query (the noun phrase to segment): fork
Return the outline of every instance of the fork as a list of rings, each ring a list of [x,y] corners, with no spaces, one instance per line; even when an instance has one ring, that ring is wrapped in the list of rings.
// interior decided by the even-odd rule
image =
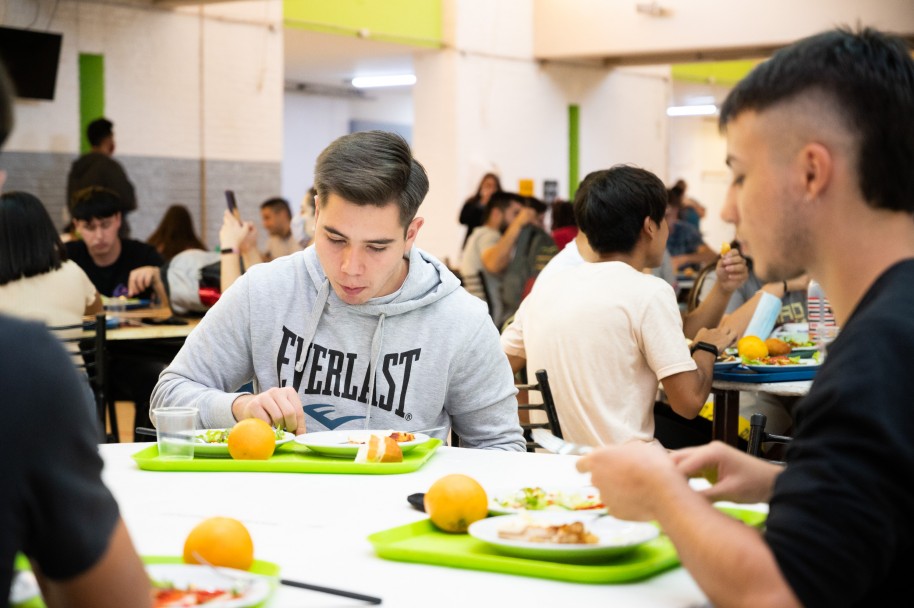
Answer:
[[[545,449],[552,453],[564,455],[582,455],[590,453],[593,449],[591,446],[580,445],[565,441],[542,428],[538,428],[531,431],[533,440]]]

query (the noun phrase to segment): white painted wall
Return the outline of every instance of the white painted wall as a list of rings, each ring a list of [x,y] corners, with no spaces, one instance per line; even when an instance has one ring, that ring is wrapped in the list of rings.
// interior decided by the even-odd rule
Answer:
[[[37,3],[32,0],[6,0],[0,18],[4,26],[25,27],[33,21],[53,32],[64,33],[56,95],[54,101],[16,101],[16,126],[5,148],[11,151],[79,153],[79,123],[78,54],[99,53],[105,56],[106,113],[115,123],[118,154],[126,155],[278,162],[282,151],[282,56],[281,1],[265,0],[171,10],[156,8],[150,1],[123,5],[85,0],[79,2]]]
[[[766,45],[782,45],[837,25],[854,25],[859,23],[901,33],[914,33],[914,12],[910,0],[769,0],[763,2],[752,0],[661,0],[656,3],[666,11],[663,16],[652,16],[636,12],[639,4],[650,5],[651,1],[561,0],[532,0],[535,7],[535,43],[537,57],[623,56],[652,53]]]

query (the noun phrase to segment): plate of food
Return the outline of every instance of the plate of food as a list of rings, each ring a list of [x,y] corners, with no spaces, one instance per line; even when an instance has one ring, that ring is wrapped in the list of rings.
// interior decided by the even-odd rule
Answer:
[[[781,355],[779,356],[772,356],[755,359],[747,359],[742,362],[749,369],[760,372],[784,372],[795,371],[799,369],[813,369],[818,368],[820,364],[818,360],[814,359],[804,359],[797,355]]]
[[[592,561],[617,557],[634,550],[639,546],[658,537],[660,529],[649,523],[620,520],[608,515],[567,512],[527,512],[518,514],[496,516],[477,521],[469,526],[468,533],[475,538],[508,555],[537,559],[567,561],[581,560]]]
[[[148,564],[146,569],[152,583],[153,607],[158,608],[204,605],[210,608],[244,608],[258,605],[267,599],[271,591],[271,586],[268,578],[239,570],[198,565],[182,564]]]
[[[230,456],[228,449],[228,435],[232,429],[219,428],[221,429],[202,429],[195,432],[194,454],[205,456]],[[291,441],[296,437],[293,433],[280,429],[273,429],[276,436],[276,447]]]
[[[416,447],[429,441],[430,436],[423,433],[414,433],[406,431],[390,430],[347,430],[345,431],[326,431],[307,433],[295,437],[296,442],[307,447],[311,450],[321,454],[340,457],[355,458],[360,447],[368,442],[371,434],[390,437],[396,441],[404,454]]]
[[[735,350],[731,352],[731,349],[726,349],[726,351],[720,354],[717,358],[714,365],[714,370],[724,370],[734,368],[742,363]]]
[[[561,488],[545,489],[541,487],[523,487],[523,488],[489,492],[489,512],[495,514],[513,514],[531,511],[544,511],[597,513],[602,514],[608,512],[595,487]]]
[[[113,297],[102,296],[103,307],[108,310],[130,310],[140,308],[148,308],[151,304],[151,300],[147,299],[133,298],[128,298],[123,296]]]

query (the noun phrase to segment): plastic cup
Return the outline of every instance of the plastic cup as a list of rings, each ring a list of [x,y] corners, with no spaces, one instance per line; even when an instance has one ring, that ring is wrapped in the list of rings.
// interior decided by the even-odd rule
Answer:
[[[159,458],[165,460],[191,460],[194,456],[194,443],[196,419],[198,411],[195,407],[177,407],[156,410],[154,414],[156,424]]]

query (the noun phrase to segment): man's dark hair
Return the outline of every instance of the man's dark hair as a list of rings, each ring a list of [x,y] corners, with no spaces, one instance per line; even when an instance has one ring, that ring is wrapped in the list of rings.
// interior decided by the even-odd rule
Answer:
[[[106,138],[113,136],[113,123],[109,120],[105,118],[99,118],[89,123],[87,130],[87,138],[92,147],[100,145]]]
[[[314,183],[321,207],[326,204],[329,194],[333,193],[354,204],[382,207],[394,201],[399,207],[400,223],[405,229],[414,218],[429,188],[428,178],[422,165],[413,158],[408,143],[397,134],[383,131],[365,131],[342,136],[330,144],[318,157],[315,170]]]
[[[291,209],[289,203],[286,199],[279,197],[273,197],[263,202],[260,206],[261,209],[270,208],[275,213],[284,212],[291,219]]]
[[[9,135],[13,128],[14,123],[13,116],[13,103],[14,89],[11,81],[1,61],[0,64],[0,148]]]
[[[504,212],[515,202],[525,206],[526,202],[525,197],[516,193],[505,191],[497,191],[492,194],[483,211],[482,223],[485,224],[489,219],[493,211],[497,209]]]
[[[749,110],[761,112],[779,103],[793,100],[803,94],[818,94],[829,100],[833,109],[843,118],[844,128],[857,138],[857,168],[861,193],[872,207],[914,212],[914,61],[905,42],[899,38],[867,28],[856,33],[846,29],[833,30],[804,39],[777,52],[770,59],[759,65],[731,91],[721,108],[720,123],[721,130],[740,113]]]
[[[535,211],[538,215],[542,215],[547,211],[549,207],[542,201],[536,198],[531,196],[525,198],[525,205],[529,207]]]
[[[122,211],[122,202],[118,194],[112,190],[97,186],[91,186],[78,191],[74,195],[74,204],[71,214],[74,219],[88,222],[94,219],[102,219],[110,217]]]
[[[25,192],[9,192],[0,195],[0,285],[4,285],[12,281],[41,274],[60,268],[62,261],[66,259],[64,246],[46,209],[40,200],[33,195]]]
[[[607,170],[601,170],[588,174],[580,184],[574,199],[574,214],[580,230],[585,234],[592,249],[600,254],[617,253],[627,253],[633,250],[640,237],[644,219],[648,217],[659,225],[664,217],[667,204],[667,190],[663,182],[654,174],[644,169],[626,165],[617,165]]]
[[[552,206],[552,225],[553,229],[569,226],[578,226],[574,215],[574,209],[573,204],[566,201],[555,201]]]

